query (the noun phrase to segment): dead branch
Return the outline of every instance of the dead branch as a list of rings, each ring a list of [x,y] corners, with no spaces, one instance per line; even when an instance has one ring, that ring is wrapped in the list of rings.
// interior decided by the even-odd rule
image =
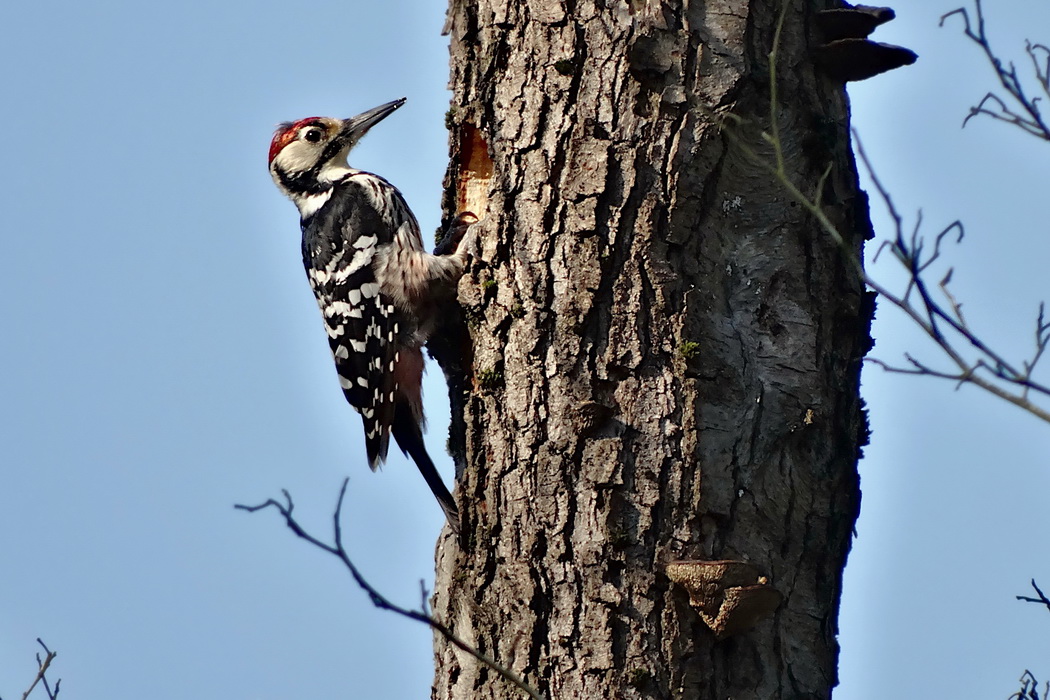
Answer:
[[[893,239],[883,244],[908,272],[909,279],[903,294],[894,295],[865,274],[867,285],[877,291],[881,297],[902,310],[938,345],[954,366],[952,371],[939,371],[908,356],[909,368],[892,367],[884,362],[875,362],[889,370],[951,379],[960,383],[972,383],[1018,406],[1050,423],[1050,413],[1030,399],[1031,392],[1050,398],[1050,387],[1035,380],[1032,375],[1050,342],[1050,323],[1046,320],[1044,303],[1039,304],[1032,355],[1018,366],[995,349],[972,328],[962,313],[962,306],[948,288],[953,271],[949,269],[937,286],[944,301],[938,298],[925,277],[925,273],[941,256],[943,243],[949,232],[958,231],[957,243],[962,241],[964,230],[961,222],[955,221],[935,236],[932,251],[927,251],[925,241],[919,232],[922,221],[920,212],[910,236],[905,236],[903,219],[897,210],[889,193],[878,178],[858,136],[854,131],[857,152],[894,223]]]
[[[1036,603],[1043,605],[1050,611],[1050,600],[1037,585],[1034,579],[1030,582],[1038,597],[1020,596],[1016,596],[1016,599],[1022,601]]]
[[[1011,124],[1036,137],[1050,141],[1050,131],[1040,111],[1038,102],[1045,96],[1050,98],[1050,49],[1043,45],[1026,41],[1026,53],[1031,63],[1036,82],[1043,96],[1029,96],[1013,62],[1004,63],[993,49],[987,36],[981,0],[976,0],[973,18],[967,8],[958,8],[942,16],[940,22],[942,28],[949,17],[957,15],[963,18],[965,36],[978,45],[995,72],[1001,86],[1008,96],[1006,100],[990,91],[973,107],[963,121],[963,127],[973,117],[982,115]]]
[[[1008,700],[1045,700],[1050,694],[1050,682],[1044,684],[1042,697],[1040,696],[1038,688],[1038,681],[1029,670],[1025,670],[1020,679],[1021,685],[1020,690],[1010,695]]]
[[[441,634],[451,644],[474,657],[535,700],[543,700],[541,695],[516,674],[458,637],[449,627],[429,614],[426,602],[426,591],[421,582],[423,602],[420,610],[407,609],[392,602],[384,596],[366,580],[349,557],[342,540],[341,513],[349,479],[345,478],[342,484],[333,517],[333,544],[328,544],[307,533],[293,516],[294,505],[288,490],[282,490],[285,503],[281,503],[272,498],[261,504],[254,506],[236,504],[235,508],[252,513],[273,507],[280,513],[289,529],[302,539],[339,559],[349,571],[357,585],[366,592],[374,606],[424,624]]]
[[[36,687],[41,684],[47,695],[48,700],[54,700],[59,696],[61,679],[56,681],[53,688],[46,677],[46,674],[52,662],[57,655],[57,652],[51,651],[41,639],[37,638],[37,643],[44,649],[45,655],[42,659],[39,653],[35,654],[38,667],[36,675],[29,687],[22,695],[22,700],[27,700]]]

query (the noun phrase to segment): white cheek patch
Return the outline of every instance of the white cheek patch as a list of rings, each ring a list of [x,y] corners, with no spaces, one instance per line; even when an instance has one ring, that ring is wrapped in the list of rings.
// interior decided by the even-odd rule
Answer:
[[[312,145],[298,141],[294,141],[284,148],[278,155],[275,161],[281,171],[288,173],[295,173],[309,170],[314,164],[318,157],[318,149]]]

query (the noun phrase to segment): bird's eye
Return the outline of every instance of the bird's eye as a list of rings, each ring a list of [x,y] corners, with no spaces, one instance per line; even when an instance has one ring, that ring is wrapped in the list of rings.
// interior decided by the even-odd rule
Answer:
[[[316,143],[320,141],[322,137],[322,133],[320,129],[313,128],[305,132],[304,137],[308,142]]]

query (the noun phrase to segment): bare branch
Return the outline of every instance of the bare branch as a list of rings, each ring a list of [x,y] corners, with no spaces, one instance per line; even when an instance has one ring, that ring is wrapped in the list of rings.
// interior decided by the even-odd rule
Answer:
[[[1038,138],[1050,141],[1050,130],[1039,109],[1040,97],[1028,95],[1013,63],[1004,63],[992,48],[985,30],[985,22],[981,0],[975,0],[975,21],[971,21],[971,13],[965,8],[958,8],[942,16],[939,24],[943,27],[947,19],[955,15],[962,17],[964,24],[964,34],[981,48],[1009,99],[1005,100],[992,92],[987,93],[976,106],[972,107],[962,123],[964,127],[972,117],[982,115],[1011,124]],[[1045,96],[1050,97],[1050,51],[1043,45],[1026,41],[1026,53],[1031,61],[1036,81]]]
[[[995,380],[1014,385],[1016,391],[1009,393],[992,392],[1050,422],[1050,414],[1031,403],[1028,397],[1031,391],[1050,397],[1050,387],[1036,382],[1032,379],[1032,372],[1050,340],[1050,330],[1044,317],[1042,303],[1037,323],[1035,350],[1031,358],[1023,363],[1020,370],[983,340],[970,328],[962,314],[962,306],[947,288],[951,278],[951,269],[939,285],[948,305],[943,306],[936,300],[922,276],[932,263],[940,257],[942,242],[951,231],[958,230],[957,242],[962,242],[964,230],[960,222],[953,222],[936,236],[933,252],[924,258],[922,240],[915,229],[909,244],[904,244],[901,220],[888,193],[879,180],[858,137],[854,132],[858,153],[897,226],[895,241],[890,247],[896,258],[908,269],[910,276],[908,290],[915,289],[922,303],[922,314],[916,319],[907,293],[899,298],[882,291],[868,279],[869,285],[892,303],[906,311],[949,356],[961,372],[946,375],[929,373],[933,376],[965,377],[967,381],[986,388],[977,374],[978,370],[986,370]],[[968,362],[944,332],[949,329],[977,351],[977,359]]]
[[[1050,694],[1050,683],[1044,683],[1043,694],[1041,697],[1038,691],[1038,681],[1030,671],[1026,670],[1019,680],[1021,684],[1020,690],[1010,695],[1008,700],[1045,700]]]
[[[1029,399],[1032,392],[1050,398],[1050,387],[1032,379],[1032,371],[1050,341],[1050,329],[1042,315],[1037,321],[1037,344],[1032,356],[1019,370],[999,352],[995,350],[969,327],[961,312],[961,304],[948,292],[945,305],[938,301],[922,274],[940,257],[942,243],[950,232],[958,231],[957,241],[961,241],[964,231],[961,222],[953,222],[935,237],[933,251],[926,255],[924,238],[920,235],[921,211],[909,236],[904,235],[904,221],[871,165],[856,133],[857,152],[868,171],[873,183],[894,222],[895,236],[883,244],[910,274],[903,294],[895,294],[868,274],[854,251],[817,203],[806,196],[793,182],[787,172],[759,155],[730,129],[726,133],[738,148],[754,162],[768,171],[816,220],[819,225],[839,247],[847,264],[851,265],[869,288],[905,313],[939,348],[955,367],[952,371],[938,370],[909,357],[910,369],[894,368],[880,360],[874,363],[891,371],[950,379],[961,384],[972,384],[1050,423],[1050,412]],[[780,141],[767,134],[766,139],[778,152],[781,148]],[[950,275],[946,275],[939,286],[946,293]],[[967,347],[976,355],[970,360],[965,353]]]
[[[1045,310],[1045,304],[1041,301],[1039,308],[1036,324],[1035,337],[1036,351],[1031,360],[1024,362],[1026,375],[1030,376],[1050,343],[1050,321],[1046,321]]]
[[[1033,579],[1030,582],[1038,597],[1035,598],[1026,596],[1016,596],[1016,599],[1022,601],[1036,603],[1043,605],[1050,611],[1050,601]]]
[[[57,652],[52,652],[41,639],[37,638],[37,642],[44,649],[45,655],[42,659],[39,653],[36,656],[38,667],[37,673],[30,686],[22,695],[22,700],[27,700],[38,684],[41,684],[45,691],[49,700],[55,700],[59,694],[61,679],[55,682],[53,690],[46,677],[46,673],[55,657],[57,656]]]
[[[392,603],[366,580],[349,557],[342,540],[341,513],[349,479],[343,480],[333,518],[333,544],[328,544],[307,533],[293,517],[294,504],[288,490],[282,490],[285,503],[283,504],[272,498],[254,507],[238,504],[234,508],[252,513],[274,507],[283,517],[288,528],[301,538],[318,548],[338,558],[348,570],[359,587],[366,592],[374,606],[424,624],[441,634],[452,645],[474,657],[535,700],[543,700],[542,696],[515,673],[456,636],[450,628],[427,613],[425,586],[423,589],[424,602],[420,610],[411,610]]]
[[[1045,683],[1042,697],[1038,691],[1038,681],[1029,670],[1025,670],[1020,679],[1021,687],[1019,691],[1009,696],[1010,700],[1046,700],[1050,694],[1050,683]],[[1050,601],[1033,578],[1030,582],[1038,597],[1016,596],[1016,600],[1040,604],[1050,610]],[[1039,316],[1042,318],[1042,308]]]

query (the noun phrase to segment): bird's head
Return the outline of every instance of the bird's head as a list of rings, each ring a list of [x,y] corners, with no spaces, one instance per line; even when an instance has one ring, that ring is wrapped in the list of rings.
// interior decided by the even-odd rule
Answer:
[[[343,120],[325,117],[313,117],[279,125],[273,137],[269,151],[269,168],[276,185],[293,200],[329,189],[331,183],[348,172],[347,157],[349,152],[372,127],[404,104],[404,97]]]

